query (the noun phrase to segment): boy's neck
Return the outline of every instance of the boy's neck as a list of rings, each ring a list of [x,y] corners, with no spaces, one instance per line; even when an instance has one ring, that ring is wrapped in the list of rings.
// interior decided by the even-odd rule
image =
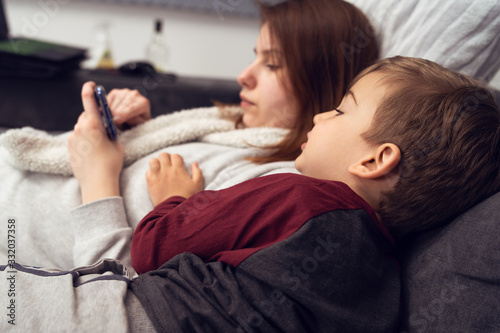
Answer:
[[[387,192],[392,190],[398,180],[398,175],[391,175],[383,177],[374,179],[365,179],[357,177],[353,177],[348,181],[346,183],[352,190],[362,198],[374,209],[378,219],[381,221],[381,218],[378,212],[381,203],[383,199],[383,193]]]

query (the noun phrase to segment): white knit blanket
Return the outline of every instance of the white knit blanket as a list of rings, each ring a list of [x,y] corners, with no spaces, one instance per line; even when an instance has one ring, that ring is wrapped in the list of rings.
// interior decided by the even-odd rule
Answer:
[[[124,147],[124,166],[128,166],[138,159],[162,148],[177,144],[194,141],[212,143],[235,147],[264,146],[278,142],[283,138],[287,131],[279,128],[258,128],[236,129],[233,121],[221,118],[218,107],[206,107],[181,111],[174,113],[160,116],[147,122],[122,133],[118,138]],[[72,172],[67,151],[67,138],[69,133],[54,135],[29,127],[18,129],[11,129],[0,135],[0,144],[6,151],[5,157],[11,165],[21,170],[43,173],[64,175],[69,176]],[[227,109],[234,116],[241,112],[240,108]]]
[[[256,177],[282,172],[297,172],[292,161],[284,161],[261,164],[256,164],[244,158],[266,154],[268,150],[252,147],[275,143],[282,139],[287,130],[271,128],[234,129],[234,122],[220,118],[216,107],[184,111],[159,117],[121,134],[120,138],[125,150],[125,164],[120,176],[120,188],[128,224],[133,230],[145,215],[154,208],[149,196],[145,176],[150,160],[161,152],[181,154],[187,167],[194,162],[198,162],[203,173],[205,190],[219,190]],[[3,221],[16,220],[16,241],[20,250],[15,259],[27,265],[68,269],[74,267],[73,250],[75,245],[72,210],[81,204],[80,189],[76,178],[67,176],[71,174],[66,145],[68,133],[54,136],[48,133],[28,128],[7,131],[0,138],[0,182],[2,186],[0,193],[0,217]],[[7,262],[7,242],[0,243],[0,262]],[[98,221],[102,228],[110,228],[107,219]],[[235,113],[242,112],[236,107]]]

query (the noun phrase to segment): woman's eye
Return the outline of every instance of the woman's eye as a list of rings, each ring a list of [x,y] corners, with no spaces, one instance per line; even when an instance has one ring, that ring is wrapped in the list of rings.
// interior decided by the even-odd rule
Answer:
[[[271,70],[273,71],[279,69],[280,67],[279,65],[267,64],[266,63],[266,67]]]
[[[340,109],[334,109],[337,113],[337,115],[341,115],[345,113],[344,112],[339,110]]]

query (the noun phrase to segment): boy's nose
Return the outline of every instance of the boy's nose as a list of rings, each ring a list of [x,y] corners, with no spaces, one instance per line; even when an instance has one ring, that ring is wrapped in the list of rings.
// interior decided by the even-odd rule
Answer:
[[[326,118],[331,111],[327,112],[324,112],[316,114],[313,119],[313,122],[315,125],[319,122]]]
[[[313,123],[316,124],[319,122],[324,120],[330,117],[337,115],[337,111],[333,110],[331,111],[323,112],[315,115],[313,119]]]
[[[313,124],[316,125],[318,123],[319,119],[319,117],[321,113],[317,114],[313,117]]]

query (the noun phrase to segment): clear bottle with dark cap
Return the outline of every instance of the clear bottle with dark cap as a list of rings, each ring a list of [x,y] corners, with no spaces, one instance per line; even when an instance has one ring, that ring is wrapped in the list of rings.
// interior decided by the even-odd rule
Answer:
[[[156,19],[155,22],[153,35],[146,48],[146,59],[154,66],[156,71],[160,72],[164,72],[168,70],[169,60],[169,50],[165,38],[163,34],[163,21],[160,19]]]

